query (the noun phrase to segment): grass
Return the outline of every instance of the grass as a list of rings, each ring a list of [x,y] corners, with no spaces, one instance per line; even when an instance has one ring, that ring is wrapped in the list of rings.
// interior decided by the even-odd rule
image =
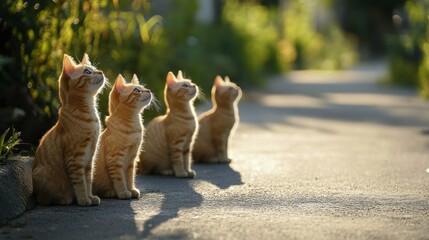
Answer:
[[[21,142],[20,136],[21,132],[17,132],[13,127],[12,130],[11,135],[6,139],[10,130],[10,128],[8,128],[0,137],[0,164],[5,162],[12,154],[13,156],[13,152],[16,146],[20,144]]]

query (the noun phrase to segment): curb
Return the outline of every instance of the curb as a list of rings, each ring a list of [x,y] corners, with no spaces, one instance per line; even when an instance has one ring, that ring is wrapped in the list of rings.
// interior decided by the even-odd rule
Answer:
[[[32,176],[32,171],[33,157],[28,157],[17,156],[9,159],[2,165],[0,165],[0,226],[17,217],[26,211],[35,207],[36,205],[36,201],[33,195]]]

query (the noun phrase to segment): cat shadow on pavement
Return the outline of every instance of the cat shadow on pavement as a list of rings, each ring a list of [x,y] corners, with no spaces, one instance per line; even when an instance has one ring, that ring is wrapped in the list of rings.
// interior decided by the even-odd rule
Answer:
[[[160,236],[154,235],[152,231],[157,227],[166,222],[177,217],[180,210],[200,207],[203,201],[203,196],[194,190],[194,184],[201,182],[208,182],[216,186],[222,190],[229,188],[230,186],[243,184],[240,173],[231,168],[231,166],[227,164],[194,164],[193,169],[198,173],[195,179],[182,179],[171,177],[151,175],[145,176],[138,176],[143,184],[142,195],[153,193],[161,193],[163,197],[159,212],[159,213],[144,222],[143,231],[141,235],[142,238],[150,237],[151,238],[171,238],[175,239],[188,238],[189,233],[184,230]]]
[[[182,179],[173,177],[161,176],[139,176],[144,183],[144,188],[142,193],[143,197],[147,193],[161,193],[163,197],[160,209],[158,214],[145,221],[141,237],[144,238],[150,237],[155,238],[157,237],[152,235],[152,230],[168,220],[176,218],[180,209],[191,209],[200,206],[203,200],[202,195],[196,192],[192,186],[192,182],[198,181],[194,179]],[[162,236],[162,238],[186,238],[186,232],[177,232],[172,235]]]
[[[234,185],[241,185],[243,184],[240,173],[231,168],[231,164],[215,164],[206,163],[202,164],[194,164],[193,167],[197,174],[197,179],[205,181],[217,186],[221,189],[226,189]]]

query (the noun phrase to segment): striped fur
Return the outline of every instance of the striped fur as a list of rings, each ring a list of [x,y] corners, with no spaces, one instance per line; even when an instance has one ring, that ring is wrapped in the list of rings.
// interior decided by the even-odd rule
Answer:
[[[238,102],[241,97],[241,89],[235,84],[229,81],[229,78],[225,78],[224,82],[221,77],[217,75],[212,90],[212,101],[213,107],[209,111],[202,113],[199,117],[199,129],[194,146],[192,154],[195,162],[222,163],[228,163],[232,161],[228,156],[228,143],[231,133],[239,123],[238,106],[237,107]]]
[[[183,78],[180,70],[176,78],[173,73],[169,72],[167,78],[164,94],[164,99],[167,106],[167,111],[165,115],[157,117],[151,121],[147,127],[142,153],[140,156],[139,173],[143,174],[151,174],[174,175],[177,177],[194,177],[195,173],[191,168],[191,152],[194,139],[198,124],[193,106],[193,102],[198,94],[198,87],[189,80]]]
[[[78,204],[83,206],[98,205],[101,200],[96,196],[92,195],[92,177],[93,157],[96,152],[99,134],[101,127],[96,106],[96,96],[104,84],[105,80],[104,74],[93,67],[89,61],[87,53],[85,54],[81,63],[77,65],[70,56],[64,55],[62,74],[59,79],[59,93],[62,106],[59,110],[59,120],[42,138],[36,152],[33,167],[33,189],[39,204],[44,205],[71,205],[76,199]]]
[[[134,183],[135,177],[136,167],[143,137],[143,124],[141,115],[143,110],[152,100],[152,93],[139,84],[137,77],[134,75],[132,82],[128,84],[124,81],[123,77],[119,75],[116,80],[115,84],[110,93],[109,98],[109,112],[110,116],[106,118],[106,128],[101,135],[100,140],[100,149],[97,156],[95,168],[94,185],[94,192],[102,197],[116,197],[122,199],[139,198],[140,194]]]

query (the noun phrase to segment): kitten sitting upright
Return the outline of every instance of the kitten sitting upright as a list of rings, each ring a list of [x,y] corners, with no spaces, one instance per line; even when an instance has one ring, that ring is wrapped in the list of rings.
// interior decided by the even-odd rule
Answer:
[[[183,78],[181,70],[176,77],[172,72],[168,72],[164,93],[164,97],[167,108],[167,113],[152,120],[147,127],[143,148],[140,156],[139,173],[146,174],[155,173],[153,174],[172,175],[179,177],[194,177],[195,173],[191,168],[191,152],[195,134],[198,124],[193,104],[194,100],[198,94],[198,87],[189,80]]]
[[[96,105],[96,96],[104,85],[105,79],[103,72],[96,69],[90,62],[87,54],[85,54],[81,63],[77,65],[71,57],[65,54],[63,61],[63,69],[59,81],[59,95],[62,106],[59,110],[59,120],[42,138],[36,152],[32,169],[33,188],[39,204],[46,205],[56,204],[61,205],[70,205],[74,201],[83,206],[98,205],[101,200],[96,196],[92,195],[92,175],[93,157],[96,150],[101,127]]]
[[[131,83],[127,84],[120,74],[116,80],[115,84],[110,93],[109,98],[109,112],[110,116],[106,118],[106,128],[101,135],[100,140],[100,148],[96,160],[94,182],[94,192],[102,197],[117,197],[121,199],[138,198],[141,194],[134,184],[135,176],[136,166],[143,138],[143,127],[141,114],[144,108],[150,104],[152,100],[152,93],[147,89],[140,85],[136,75],[133,76]]]
[[[238,107],[237,105],[242,93],[240,87],[230,81],[228,77],[225,77],[225,81],[218,75],[215,79],[211,94],[213,107],[208,111],[199,115],[199,128],[192,154],[195,162],[220,163],[227,163],[231,162],[228,156],[228,140],[232,131],[239,123]]]

